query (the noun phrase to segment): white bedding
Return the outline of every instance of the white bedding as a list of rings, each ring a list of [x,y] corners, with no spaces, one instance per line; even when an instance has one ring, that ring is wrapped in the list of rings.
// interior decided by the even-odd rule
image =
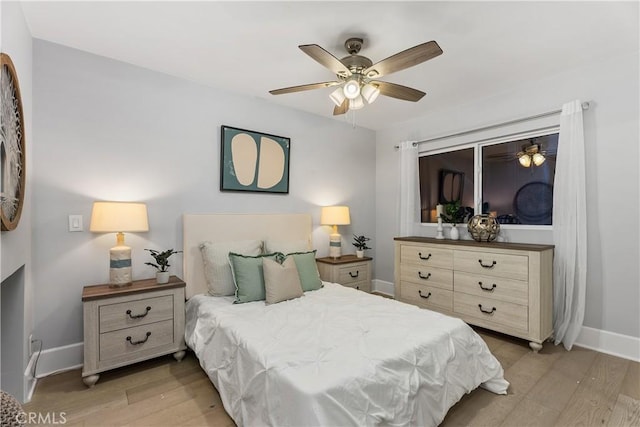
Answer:
[[[481,385],[491,391],[504,394],[509,384],[503,379],[503,369],[479,336],[461,320],[335,284],[324,282],[324,289],[308,292],[301,298],[267,306],[263,301],[232,305],[232,297],[195,296],[187,302],[186,342],[195,352],[203,368],[219,392],[226,410],[239,426],[271,425],[276,426],[418,425],[435,426],[441,422],[449,409],[465,394]]]

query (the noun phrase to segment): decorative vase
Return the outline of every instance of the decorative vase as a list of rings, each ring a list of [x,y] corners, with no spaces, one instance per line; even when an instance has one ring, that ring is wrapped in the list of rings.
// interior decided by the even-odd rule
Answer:
[[[457,225],[453,224],[450,233],[450,239],[453,240],[459,240],[459,231],[456,226]]]
[[[158,284],[163,284],[168,283],[170,275],[171,274],[167,271],[162,272],[158,271],[156,274],[157,285]]]
[[[473,239],[479,242],[490,242],[495,240],[500,230],[500,225],[495,217],[489,215],[484,214],[473,216],[469,221],[467,227],[469,232]]]
[[[362,250],[356,250],[356,257],[359,258],[363,258],[364,256],[364,251]]]

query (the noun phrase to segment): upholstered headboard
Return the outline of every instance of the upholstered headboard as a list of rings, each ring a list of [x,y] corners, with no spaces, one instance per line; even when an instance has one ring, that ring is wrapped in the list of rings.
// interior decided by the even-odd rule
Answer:
[[[253,239],[265,241],[269,240],[280,241],[296,241],[307,240],[311,248],[312,219],[310,214],[183,214],[183,273],[186,284],[186,294],[187,298],[197,294],[206,293],[208,289],[205,281],[202,257],[199,247],[201,243],[206,241],[217,242],[228,242]]]

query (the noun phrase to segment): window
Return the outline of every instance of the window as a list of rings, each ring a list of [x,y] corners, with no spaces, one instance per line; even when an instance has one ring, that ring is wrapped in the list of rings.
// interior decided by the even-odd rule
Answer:
[[[462,213],[468,218],[477,213],[485,213],[495,216],[501,224],[541,225],[552,225],[553,188],[558,140],[558,132],[497,139],[469,144],[459,147],[425,153],[419,159],[421,218],[423,223],[437,223],[436,206],[459,201]]]

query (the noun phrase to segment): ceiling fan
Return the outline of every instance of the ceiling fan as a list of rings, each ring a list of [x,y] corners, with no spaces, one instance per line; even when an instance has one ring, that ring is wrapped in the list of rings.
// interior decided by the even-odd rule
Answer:
[[[416,89],[375,79],[419,64],[442,54],[442,50],[434,40],[420,44],[391,56],[374,64],[369,58],[359,55],[363,42],[362,38],[348,38],[344,44],[349,56],[339,59],[321,47],[315,44],[303,45],[298,46],[301,50],[326,68],[335,73],[337,80],[289,87],[270,91],[271,94],[276,95],[336,86],[340,86],[331,93],[330,97],[336,105],[333,114],[338,115],[346,113],[350,109],[361,109],[367,103],[372,103],[380,94],[402,100],[417,102],[426,94]]]

